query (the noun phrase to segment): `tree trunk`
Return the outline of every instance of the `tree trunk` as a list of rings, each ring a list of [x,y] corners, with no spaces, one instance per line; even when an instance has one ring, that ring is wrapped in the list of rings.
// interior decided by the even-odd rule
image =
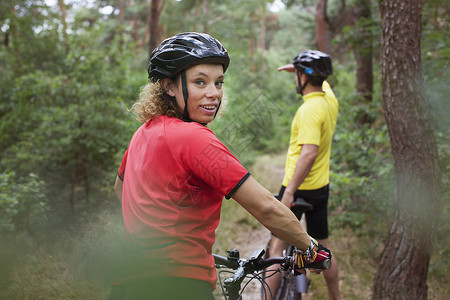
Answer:
[[[199,20],[199,0],[195,0],[194,8],[194,12],[195,20]],[[194,22],[193,26],[193,30],[194,32],[198,32],[197,25],[198,22]]]
[[[355,22],[354,25],[358,44],[353,46],[353,50],[356,64],[356,91],[365,101],[370,102],[372,101],[373,86],[373,68],[372,59],[373,53],[372,38],[371,34],[364,25],[360,26],[358,25],[358,21],[371,18],[370,0],[361,0],[355,4],[353,9]],[[372,122],[366,113],[358,121],[361,125]],[[359,26],[359,28],[355,27]]]
[[[430,260],[435,222],[438,216],[440,195],[440,174],[436,142],[430,120],[423,87],[420,45],[422,1],[410,1],[380,0],[380,7],[382,22],[382,95],[384,112],[390,136],[397,181],[397,196],[392,224],[375,278],[373,299],[427,299],[427,272]]]
[[[249,48],[250,60],[250,64],[251,64],[250,68],[252,73],[254,73],[256,72],[255,57],[255,42],[253,37],[251,37],[250,40]]]
[[[146,26],[146,28],[144,34],[142,35],[141,42],[139,44],[138,49],[143,49],[145,46],[147,39],[148,36],[150,32],[150,26]],[[150,24],[151,16],[149,12],[147,15],[147,16],[145,25],[146,24]]]
[[[204,17],[204,31],[202,32],[209,33],[209,18],[204,16],[209,16],[209,8],[208,1],[206,0],[204,0],[202,4],[202,13]]]
[[[152,52],[157,46],[160,42],[161,38],[160,36],[161,34],[161,30],[159,24],[159,17],[161,12],[164,5],[164,0],[160,1],[161,0],[152,0],[151,3],[151,14],[149,26],[150,35],[149,44],[149,56],[150,56]]]
[[[124,21],[125,11],[124,4],[124,0],[119,0],[119,49],[122,54],[124,43]]]
[[[330,35],[328,31],[328,21],[326,13],[327,7],[327,0],[317,0],[316,5],[316,38],[319,50],[325,53],[330,54],[331,46],[331,42]]]
[[[67,26],[66,17],[67,15],[66,10],[66,6],[64,0],[58,0],[58,2],[61,12],[61,20],[63,27],[63,33],[64,39],[68,40],[67,39]]]
[[[9,47],[9,33],[8,31],[4,33],[3,45],[7,48]]]
[[[136,16],[134,16],[132,20],[133,32],[132,36],[133,38],[133,42],[135,46],[134,49],[135,56],[137,57],[140,43],[138,42],[139,38],[139,22]],[[146,25],[146,32],[148,28]],[[143,37],[145,34],[144,32]],[[144,23],[147,24],[149,23]]]
[[[14,68],[14,72],[17,76],[19,74],[21,67],[21,50],[19,44],[19,31],[17,19],[17,11],[15,7],[13,5],[12,10],[11,21],[10,30],[12,34],[12,48],[14,52],[15,62]]]
[[[259,21],[260,23],[260,30],[259,39],[260,43],[259,47],[261,55],[263,55],[266,49],[266,19],[263,13],[262,16]],[[266,61],[264,58],[261,63],[261,72],[265,73],[267,70]]]

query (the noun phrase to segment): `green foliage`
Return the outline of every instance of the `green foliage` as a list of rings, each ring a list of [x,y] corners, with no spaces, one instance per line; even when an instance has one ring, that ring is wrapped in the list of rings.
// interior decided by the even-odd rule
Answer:
[[[22,237],[21,243],[11,237],[8,241],[9,248],[16,252],[20,260],[16,261],[14,267],[10,267],[10,285],[0,290],[0,299],[35,299],[35,297],[45,297],[45,299],[106,299],[111,285],[115,279],[120,261],[120,256],[123,252],[125,243],[123,239],[123,224],[118,210],[108,211],[98,210],[95,216],[84,220],[83,224],[71,230],[62,230],[54,229],[53,236],[40,236],[40,239]],[[4,270],[0,268],[0,275]]]
[[[364,234],[380,234],[384,233],[375,224],[386,224],[386,215],[390,215],[395,196],[395,184],[393,161],[390,151],[390,143],[386,125],[382,115],[381,100],[378,81],[374,87],[373,102],[364,101],[355,91],[355,75],[351,66],[336,65],[332,83],[340,104],[338,121],[334,137],[330,163],[331,169],[330,179],[331,187],[330,210],[340,212],[332,220],[335,227],[347,226],[353,228],[360,228]],[[373,122],[364,124],[360,122],[363,115],[368,115]]]
[[[13,136],[16,142],[5,149],[2,163],[9,169],[13,169],[22,174],[35,170],[52,185],[60,187],[81,179],[76,176],[92,176],[91,183],[104,180],[104,171],[113,172],[110,168],[114,165],[114,154],[120,149],[125,147],[124,141],[127,133],[126,114],[122,96],[120,77],[110,77],[112,71],[103,69],[104,60],[94,55],[85,57],[81,56],[77,58],[68,57],[68,63],[75,65],[70,73],[58,75],[37,71],[16,79],[15,88],[11,94],[11,103],[15,102],[20,109],[15,109],[4,116],[5,132],[2,136]],[[22,123],[16,122],[23,119]]]
[[[2,121],[0,127],[0,147],[1,151],[0,166],[8,172],[13,171],[20,177],[34,172],[42,180],[46,190],[46,196],[54,214],[51,220],[55,225],[82,200],[88,205],[104,200],[103,190],[113,182],[118,163],[118,153],[123,152],[136,125],[126,110],[135,97],[139,88],[146,80],[131,72],[133,56],[129,49],[121,48],[114,42],[105,48],[104,27],[99,25],[91,28],[83,22],[75,22],[73,28],[79,34],[68,36],[67,40],[59,40],[52,37],[53,27],[30,36],[25,45],[22,40],[16,41],[19,49],[27,49],[44,45],[51,48],[38,50],[43,53],[54,53],[46,56],[26,55],[20,59],[21,65],[15,72],[8,72],[0,80],[1,95],[0,110]],[[1,63],[14,62],[15,53],[8,50],[0,52]]]
[[[314,15],[311,11],[311,8],[306,8],[302,6],[288,10],[284,10],[279,13],[279,29],[273,39],[271,44],[281,60],[283,65],[292,62],[293,58],[303,50],[316,48],[315,37],[315,22]],[[294,26],[291,24],[297,24]]]
[[[314,36],[313,15],[303,6],[297,6],[290,10],[281,11],[275,19],[276,25],[268,23],[265,28],[265,42],[267,49],[257,49],[253,52],[247,52],[252,49],[251,40],[256,44],[261,42],[258,38],[261,29],[260,23],[252,21],[258,17],[271,18],[271,14],[261,2],[254,3],[250,1],[239,3],[240,10],[227,17],[234,21],[228,26],[214,27],[214,31],[231,54],[231,63],[226,75],[226,93],[228,97],[228,103],[225,113],[211,126],[215,133],[244,164],[250,166],[254,161],[255,154],[278,151],[285,148],[288,144],[291,119],[301,103],[301,98],[296,94],[294,77],[289,72],[278,72],[277,67],[292,62],[293,58],[302,50],[313,47],[315,41]],[[226,43],[230,39],[243,41],[239,43]],[[239,26],[236,30],[231,31],[229,26]],[[252,10],[245,10],[245,6],[252,7]],[[234,37],[228,36],[230,32],[234,32]],[[249,23],[243,25],[242,20]],[[299,26],[292,26],[295,22]]]
[[[16,178],[15,174],[13,172],[6,174],[0,172],[0,232],[5,231],[14,231],[18,232],[22,230],[32,230],[39,226],[43,225],[47,218],[48,204],[45,197],[44,185],[43,181],[39,181],[36,175],[32,173],[25,177],[21,178]]]
[[[136,100],[139,87],[146,83],[146,70],[148,54],[142,39],[147,28],[149,1],[128,1],[124,13],[124,24],[120,25],[117,1],[89,1],[89,5],[81,5],[76,1],[67,4],[67,35],[62,32],[61,12],[57,6],[50,8],[41,0],[0,1],[0,28],[4,41],[0,49],[0,179],[0,226],[2,243],[6,233],[33,233],[45,227],[53,230],[39,236],[48,238],[43,245],[32,239],[24,238],[24,244],[36,251],[22,253],[28,259],[19,267],[1,268],[0,276],[13,281],[8,292],[5,286],[0,287],[8,299],[56,295],[73,299],[104,298],[111,278],[100,270],[111,270],[110,262],[120,249],[112,247],[119,238],[120,225],[116,215],[102,218],[101,208],[117,204],[111,188],[124,151],[138,124],[126,110]],[[203,6],[204,1],[166,1],[160,20],[164,37],[183,31],[206,31],[223,42],[231,56],[231,64],[226,74],[225,87],[228,103],[222,115],[210,127],[246,167],[250,167],[259,154],[284,151],[288,143],[291,120],[302,99],[295,91],[294,77],[290,72],[277,72],[277,67],[291,62],[293,57],[303,50],[316,47],[314,13],[315,1],[283,1],[288,7],[276,14],[268,10],[264,1],[253,0],[247,1],[227,0]],[[340,112],[332,151],[330,208],[334,216],[331,220],[333,228],[342,227],[357,228],[360,235],[379,237],[385,232],[395,194],[395,184],[389,138],[382,113],[379,78],[375,78],[373,101],[369,103],[355,93],[355,69],[350,48],[363,46],[365,41],[355,38],[363,28],[373,37],[375,59],[379,50],[379,25],[376,2],[371,1],[373,18],[361,20],[337,34],[335,41],[334,75],[329,80],[340,102]],[[442,246],[449,243],[450,177],[449,102],[445,100],[450,91],[444,80],[450,75],[449,24],[444,0],[435,0],[424,3],[422,57],[426,93],[438,142],[443,181],[442,213],[437,222],[437,240]],[[445,247],[436,247],[430,270],[437,276],[445,277],[447,265],[442,263],[449,253]],[[329,1],[328,15],[333,19],[340,17],[342,1]],[[234,221],[252,228],[254,224],[230,205]],[[13,251],[1,251],[0,261],[7,261]],[[100,14],[99,9],[110,5],[113,9],[112,14]],[[369,116],[371,124],[361,124],[361,116]],[[74,224],[86,224],[80,228]],[[380,73],[376,66],[374,74]]]
[[[441,171],[442,181],[442,193],[440,214],[436,220],[436,227],[435,246],[429,270],[432,276],[437,279],[441,285],[448,284],[449,281],[447,276],[449,267],[448,258],[450,251],[445,245],[449,245],[450,241],[450,227],[448,221],[450,217],[450,120],[447,113],[450,109],[450,104],[447,98],[450,92],[450,88],[447,82],[447,80],[450,75],[450,39],[448,35],[450,27],[450,18],[446,9],[447,3],[441,0],[434,0],[425,2],[423,14],[422,45],[422,57],[425,86],[425,91],[431,113],[431,117],[436,133]]]
[[[222,140],[239,159],[245,163],[252,163],[251,159],[257,152],[277,151],[287,145],[291,118],[298,106],[300,101],[295,92],[294,80],[290,74],[277,72],[276,68],[280,65],[276,53],[266,52],[267,59],[262,58],[265,65],[265,72],[257,74],[253,73],[248,70],[240,68],[238,73],[232,66],[226,78],[226,90],[228,101],[224,114],[214,123],[212,127],[217,136]],[[285,88],[289,82],[290,89]],[[279,93],[282,89],[285,93]]]
[[[342,32],[334,41],[335,44],[340,44],[350,46],[349,50],[357,47],[359,49],[363,49],[367,52],[367,49],[370,49],[373,53],[374,58],[378,57],[380,46],[381,48],[381,41],[380,20],[374,16],[375,17],[367,18],[362,17],[355,22],[355,24],[351,25],[344,26]],[[363,50],[362,54],[370,55],[370,53],[365,53]]]

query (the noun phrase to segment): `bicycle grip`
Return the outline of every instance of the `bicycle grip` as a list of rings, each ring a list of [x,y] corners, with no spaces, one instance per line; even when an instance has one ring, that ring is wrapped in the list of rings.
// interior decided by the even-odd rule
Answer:
[[[215,263],[217,265],[221,265],[228,266],[229,263],[227,258],[219,255],[213,254]]]
[[[311,263],[310,264],[306,264],[305,267],[309,269],[321,269],[326,270],[330,269],[331,265],[331,259],[325,259],[320,261]]]

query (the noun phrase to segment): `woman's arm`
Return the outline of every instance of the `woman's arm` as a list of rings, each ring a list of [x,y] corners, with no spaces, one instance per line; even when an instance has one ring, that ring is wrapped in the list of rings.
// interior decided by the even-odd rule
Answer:
[[[123,181],[118,177],[120,176],[117,176],[115,181],[115,185],[114,188],[117,196],[120,202],[122,202],[122,197]]]
[[[268,229],[278,237],[288,243],[302,250],[306,250],[311,244],[311,239],[301,225],[299,221],[289,208],[276,199],[272,194],[261,185],[260,185],[251,175],[233,195],[232,198],[251,214]]]

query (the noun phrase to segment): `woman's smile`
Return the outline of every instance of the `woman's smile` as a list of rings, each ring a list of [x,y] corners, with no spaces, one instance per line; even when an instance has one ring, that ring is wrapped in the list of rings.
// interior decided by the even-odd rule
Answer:
[[[214,115],[217,109],[217,105],[200,105],[200,106],[204,111],[205,109],[205,114],[210,114]]]

